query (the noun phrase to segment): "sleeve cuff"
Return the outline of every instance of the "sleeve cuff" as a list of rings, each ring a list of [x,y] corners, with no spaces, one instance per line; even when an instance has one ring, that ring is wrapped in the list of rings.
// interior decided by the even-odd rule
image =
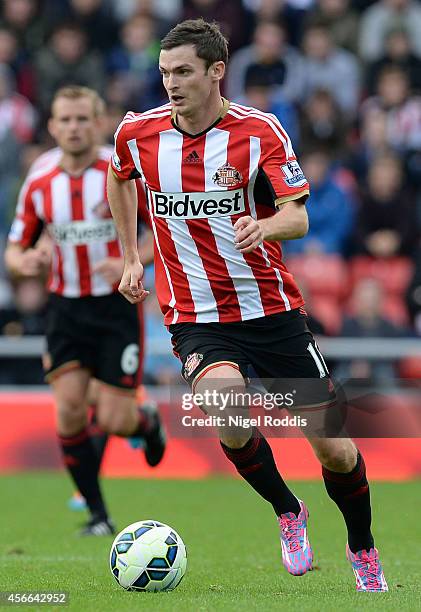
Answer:
[[[302,198],[306,195],[306,200],[309,195],[309,189],[306,189],[302,191],[294,194],[293,194],[276,198],[275,202],[275,206],[278,208],[290,201],[293,201]]]

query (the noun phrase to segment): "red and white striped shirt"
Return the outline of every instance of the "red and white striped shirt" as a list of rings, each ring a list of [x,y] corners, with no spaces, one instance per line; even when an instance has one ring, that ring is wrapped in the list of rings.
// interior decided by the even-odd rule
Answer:
[[[20,191],[15,219],[10,230],[9,240],[26,248],[34,245],[45,225],[53,241],[52,263],[48,287],[49,291],[66,297],[101,296],[116,292],[116,287],[108,283],[100,273],[92,273],[92,268],[106,257],[122,257],[122,251],[107,199],[106,190],[106,179],[112,148],[108,146],[99,147],[97,160],[78,177],[71,176],[60,167],[61,150],[56,148],[44,153],[34,162]],[[139,208],[145,210],[144,188],[138,185]]]
[[[308,195],[309,186],[297,162],[288,136],[275,116],[253,109],[224,101],[224,114],[205,132],[191,137],[176,125],[168,104],[141,114],[127,113],[115,134],[115,149],[111,162],[115,175],[122,179],[141,177],[145,184],[155,240],[155,269],[157,294],[167,325],[178,322],[229,322],[252,319],[299,307],[304,303],[292,276],[283,264],[280,243],[266,241],[251,253],[243,254],[235,249],[233,224],[242,216],[249,215],[258,219],[270,216],[275,213],[274,201],[281,203]]]

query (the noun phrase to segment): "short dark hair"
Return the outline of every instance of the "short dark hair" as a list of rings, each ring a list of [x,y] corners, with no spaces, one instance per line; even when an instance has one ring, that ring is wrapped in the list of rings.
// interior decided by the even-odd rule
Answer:
[[[169,50],[184,45],[193,45],[196,50],[197,56],[205,61],[207,70],[214,62],[222,61],[226,64],[228,60],[228,43],[221,31],[219,25],[215,22],[210,23],[201,18],[198,19],[186,20],[176,25],[161,41],[161,50]]]

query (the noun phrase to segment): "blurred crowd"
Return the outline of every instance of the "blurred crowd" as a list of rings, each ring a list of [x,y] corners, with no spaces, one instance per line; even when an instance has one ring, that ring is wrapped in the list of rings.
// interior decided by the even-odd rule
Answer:
[[[104,96],[108,107],[105,139],[111,143],[114,130],[127,110],[142,111],[166,101],[157,65],[160,38],[178,21],[201,16],[208,20],[217,20],[230,42],[230,62],[223,93],[230,99],[275,114],[287,130],[312,189],[308,207],[311,228],[306,238],[285,244],[286,261],[304,289],[315,332],[331,335],[358,336],[400,336],[421,335],[421,3],[415,0],[112,0],[2,0],[0,11],[0,251],[6,239],[22,179],[34,158],[52,144],[45,128],[53,92],[64,84],[75,83],[95,88]],[[25,289],[11,286],[0,268],[0,335],[38,334],[41,330],[46,296],[30,281]],[[169,340],[153,305],[147,331],[153,342]],[[162,382],[152,357],[145,370],[151,381]],[[178,375],[178,363],[170,360],[162,379]]]

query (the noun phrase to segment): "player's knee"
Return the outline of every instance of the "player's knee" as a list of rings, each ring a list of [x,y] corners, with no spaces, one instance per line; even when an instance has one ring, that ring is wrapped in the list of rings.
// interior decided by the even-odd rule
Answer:
[[[241,431],[237,431],[228,433],[220,433],[220,441],[227,447],[231,449],[238,449],[242,448],[246,444],[250,437],[250,433],[246,430]]]
[[[105,432],[111,435],[126,436],[132,431],[138,422],[138,414],[135,397],[124,397],[118,398],[114,395],[106,394],[102,394],[99,399],[96,412],[97,421],[100,428]]]
[[[104,421],[100,426],[103,431],[109,435],[121,436],[126,437],[127,435],[127,428],[124,426],[125,425],[117,421],[112,420],[108,421]]]
[[[117,427],[116,421],[111,412],[100,410],[98,406],[96,414],[97,423],[100,429],[106,433],[111,435],[115,435],[115,431]]]
[[[57,402],[57,406],[59,415],[65,418],[71,418],[75,419],[80,418],[85,418],[87,411],[86,406],[84,401],[76,397],[69,396],[61,398]]]
[[[57,402],[57,426],[59,434],[67,436],[73,435],[79,432],[87,426],[88,419],[87,418],[87,411],[83,401],[79,403],[76,401],[66,401],[62,400]]]
[[[97,421],[99,426],[101,430],[110,435],[122,436],[126,436],[129,429],[131,428],[126,415],[114,412],[105,412],[97,411]]]
[[[355,447],[351,441],[343,441],[332,439],[331,444],[327,438],[322,449],[317,450],[317,455],[322,465],[329,470],[337,472],[344,473],[351,471],[355,467],[357,451]]]

